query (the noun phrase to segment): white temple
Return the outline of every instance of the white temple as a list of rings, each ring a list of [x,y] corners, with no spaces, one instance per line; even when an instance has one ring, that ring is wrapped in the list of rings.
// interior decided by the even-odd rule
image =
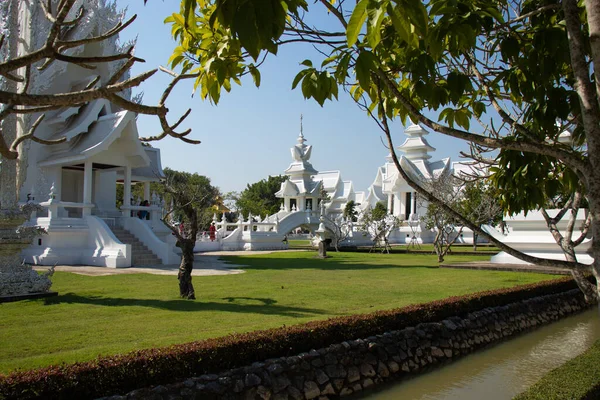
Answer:
[[[292,163],[283,173],[290,178],[282,183],[280,190],[274,194],[283,200],[283,210],[288,211],[317,209],[324,192],[329,199],[325,209],[328,214],[335,215],[343,213],[346,203],[352,200],[360,204],[365,196],[363,192],[354,192],[353,183],[342,179],[340,171],[331,171],[317,172],[309,161],[311,154],[312,146],[307,146],[301,126],[301,131],[297,139],[297,144],[291,148]]]
[[[163,178],[159,149],[145,146],[139,140],[135,113],[123,110],[106,100],[98,100],[80,106],[48,112],[35,133],[42,139],[67,138],[64,143],[49,146],[27,141],[21,153],[20,190],[17,197],[21,203],[33,200],[43,206],[44,211],[32,216],[29,224],[44,227],[48,234],[39,237],[21,254],[26,262],[40,265],[79,264],[112,267],[123,267],[177,262],[179,258],[174,252],[170,231],[160,220],[160,206],[156,197],[150,193],[150,182]],[[101,64],[95,69],[87,69],[73,64],[56,61],[43,71],[34,71],[30,86],[32,93],[57,93],[88,86],[98,75],[103,83],[123,64]],[[83,3],[86,9],[85,17],[69,35],[76,37],[96,36],[110,30],[122,17],[113,4],[106,5],[103,0],[81,0],[72,8],[75,13]],[[8,27],[8,34],[19,35],[26,51],[38,48],[45,42],[48,22],[37,2],[24,2],[19,5],[19,25]],[[120,45],[115,36],[106,40],[71,49],[72,56],[92,56],[116,54],[130,44]],[[131,204],[131,187],[134,183],[145,185],[144,198],[154,203],[144,209],[152,215],[148,221],[134,217],[139,206]],[[116,188],[118,183],[124,185],[123,207],[117,209]]]

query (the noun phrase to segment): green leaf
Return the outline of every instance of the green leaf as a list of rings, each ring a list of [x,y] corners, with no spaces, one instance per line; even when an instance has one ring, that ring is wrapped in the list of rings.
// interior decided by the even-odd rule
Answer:
[[[335,54],[331,56],[330,56],[323,60],[323,61],[321,64],[321,68],[322,68],[334,61],[339,57],[339,54]]]
[[[500,24],[504,23],[504,19],[502,14],[497,8],[490,6],[485,9],[489,14],[497,20],[497,22],[502,23]]]
[[[292,86],[292,90],[295,89],[298,84],[308,73],[312,71],[313,70],[309,68],[307,69],[301,70],[296,76],[293,81]]]
[[[455,120],[458,125],[462,127],[466,130],[468,130],[470,126],[469,114],[470,114],[467,110],[461,109],[463,110],[458,110],[455,114]]]
[[[305,99],[309,99],[310,98],[314,95],[314,91],[316,86],[316,80],[317,78],[315,72],[308,74],[303,78],[301,89],[302,87],[302,92]]]
[[[367,39],[372,49],[376,48],[381,40],[381,25],[385,14],[383,8],[379,7],[368,9],[367,13],[368,17],[367,34]]]
[[[341,58],[336,67],[335,76],[336,77],[338,82],[341,83],[345,82],[345,80],[348,74],[348,71],[349,65],[352,55],[350,52],[346,52]]]
[[[183,15],[184,21],[184,26],[189,33],[190,27],[191,27],[195,25],[195,15],[196,1],[194,0],[184,0],[183,2],[184,6]]]
[[[256,24],[256,11],[253,5],[253,2],[246,2],[242,4],[234,15],[233,23],[234,29],[241,44],[255,61],[257,60],[261,49],[260,46],[260,39],[258,30]]]
[[[400,4],[404,11],[407,13],[411,23],[416,27],[419,33],[425,35],[427,32],[428,15],[427,10],[421,1],[405,0],[400,3]]]
[[[394,29],[400,38],[408,44],[412,46],[418,43],[418,37],[411,33],[411,27],[409,22],[403,13],[399,13],[390,3],[387,8],[388,15],[390,16]]]
[[[371,81],[370,74],[375,65],[375,58],[374,54],[369,51],[362,51],[359,55],[357,59],[355,68],[357,79],[360,85],[363,90],[368,91],[369,86]]]
[[[366,11],[369,0],[361,0],[355,7],[350,18],[346,31],[347,41],[348,47],[352,47],[357,41],[358,37],[367,17],[367,13]]]
[[[259,87],[261,82],[261,78],[260,71],[252,64],[250,64],[249,67],[250,74],[252,75],[254,83],[257,88]]]

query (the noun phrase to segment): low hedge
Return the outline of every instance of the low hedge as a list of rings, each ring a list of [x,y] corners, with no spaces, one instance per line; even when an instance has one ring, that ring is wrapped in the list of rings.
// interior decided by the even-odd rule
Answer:
[[[126,354],[98,358],[93,361],[44,367],[39,369],[15,372],[8,375],[0,375],[0,398],[32,398],[41,397],[51,399],[91,398],[128,392],[137,388],[176,382],[189,377],[231,369],[275,357],[288,356],[357,338],[363,338],[427,322],[439,321],[452,316],[458,316],[489,307],[501,306],[529,298],[572,290],[577,287],[570,277],[533,284],[448,298],[423,304],[411,305],[402,308],[359,315],[340,317],[298,325],[233,335],[172,346],[135,351]]]
[[[600,398],[600,339],[594,343],[590,349],[559,367],[551,371],[525,392],[515,397],[514,400],[561,400],[565,399],[574,400],[588,400]]]

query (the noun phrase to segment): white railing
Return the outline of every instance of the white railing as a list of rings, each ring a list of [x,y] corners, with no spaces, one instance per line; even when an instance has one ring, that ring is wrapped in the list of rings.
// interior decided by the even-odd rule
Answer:
[[[84,216],[91,215],[91,210],[96,206],[91,203],[82,203],[74,202],[58,201],[53,199],[48,201],[40,203],[40,207],[41,206],[48,209],[48,219],[60,218],[58,214],[58,208],[64,208],[68,213],[67,217],[72,218],[83,218]],[[71,211],[75,209],[75,212]]]
[[[279,223],[277,222],[266,222],[244,221],[240,221],[231,223],[225,221],[215,222],[216,227],[226,232],[231,232],[239,227],[243,231],[253,231],[266,232],[273,231],[277,232]]]
[[[224,236],[222,232],[218,231],[211,232],[209,231],[201,231],[197,233],[197,237],[196,241],[208,242],[217,241],[221,240]]]
[[[122,205],[121,208],[124,217],[136,217],[143,220],[148,219],[154,221],[160,220],[162,211],[161,207],[156,205],[148,206]]]

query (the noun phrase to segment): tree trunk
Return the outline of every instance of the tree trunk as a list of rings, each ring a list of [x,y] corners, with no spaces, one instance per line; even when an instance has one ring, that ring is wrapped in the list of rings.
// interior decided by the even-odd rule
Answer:
[[[589,252],[591,256],[594,260],[591,266],[592,273],[596,280],[596,286],[595,301],[600,297],[600,176],[593,176],[589,185],[589,195],[588,199],[591,216],[591,221],[592,243]]]
[[[477,250],[477,245],[478,233],[474,232],[473,233],[473,251],[476,252]]]
[[[179,241],[178,245],[182,251],[182,256],[178,276],[180,292],[180,297],[186,299],[195,299],[195,293],[192,281],[192,276],[191,274],[193,269],[194,255],[194,250],[195,242],[190,239],[184,239]]]

